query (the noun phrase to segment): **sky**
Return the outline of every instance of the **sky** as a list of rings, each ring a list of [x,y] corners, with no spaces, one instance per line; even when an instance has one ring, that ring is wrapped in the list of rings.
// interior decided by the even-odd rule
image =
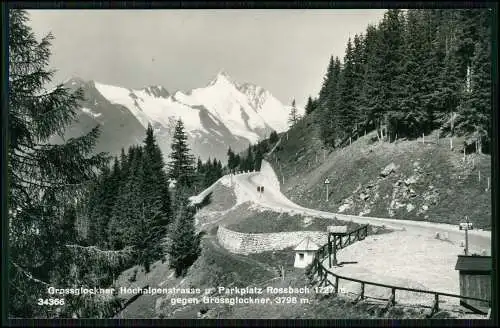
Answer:
[[[290,104],[294,97],[298,105],[304,106],[309,95],[317,96],[331,55],[343,58],[348,38],[365,31],[368,24],[378,24],[386,10],[381,9],[331,10],[227,10],[30,10],[31,27],[39,39],[50,31],[54,36],[50,67],[56,69],[55,81],[62,82],[74,76],[103,83],[137,89],[152,85],[163,85],[171,94],[178,90],[186,91],[207,85],[220,71],[224,71],[236,81],[254,83],[268,90],[284,104]]]

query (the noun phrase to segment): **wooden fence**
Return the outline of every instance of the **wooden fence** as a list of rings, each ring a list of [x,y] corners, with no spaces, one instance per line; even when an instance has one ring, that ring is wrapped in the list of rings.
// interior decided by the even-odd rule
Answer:
[[[426,290],[402,287],[391,285],[373,282],[342,276],[332,272],[323,265],[325,258],[329,256],[328,247],[328,243],[319,248],[316,252],[313,262],[312,262],[309,274],[313,281],[316,276],[320,279],[318,286],[328,286],[332,287],[336,296],[339,291],[339,284],[340,280],[356,282],[361,285],[361,291],[354,303],[370,297],[365,295],[365,286],[370,285],[390,289],[391,293],[390,297],[382,300],[388,301],[385,309],[396,304],[396,290],[434,295],[434,300],[430,316],[438,312],[439,308],[440,297],[444,297],[459,298],[462,305],[463,300],[472,300],[486,302],[491,309],[491,300],[477,298],[448,293]],[[342,239],[338,239],[337,249],[344,248],[358,240],[366,238],[368,225],[366,225],[345,235],[346,239],[343,243]],[[333,284],[331,280],[336,281]],[[481,312],[477,309],[473,309],[479,312]],[[330,276],[334,279],[329,279]]]

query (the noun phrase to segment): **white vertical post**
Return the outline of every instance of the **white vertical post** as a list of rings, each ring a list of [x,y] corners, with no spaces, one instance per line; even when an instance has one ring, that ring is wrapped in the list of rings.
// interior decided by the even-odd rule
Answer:
[[[422,143],[425,144],[425,136],[423,132],[422,137]]]
[[[490,177],[488,177],[487,180],[487,190],[491,189],[490,188]]]
[[[469,224],[468,216],[466,216],[466,220],[465,235],[465,255],[468,255],[468,222]]]
[[[481,173],[479,169],[478,171],[478,180],[480,183],[481,179]]]
[[[351,146],[352,142],[351,137],[349,137],[349,143]]]
[[[328,202],[329,193],[328,190],[328,184],[326,184],[326,202]]]
[[[450,137],[450,150],[453,150],[453,139],[454,138]]]
[[[284,176],[282,174],[282,184],[284,184]]]
[[[325,161],[326,159],[326,151],[327,150],[323,149],[323,153],[324,157],[323,155]]]

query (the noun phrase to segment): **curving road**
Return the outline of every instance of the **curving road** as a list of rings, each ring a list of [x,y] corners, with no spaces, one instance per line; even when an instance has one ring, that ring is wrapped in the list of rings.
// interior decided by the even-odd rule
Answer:
[[[429,235],[434,236],[436,233],[445,234],[450,241],[457,244],[464,240],[465,237],[464,232],[459,230],[457,225],[444,224],[427,222],[369,217],[340,214],[305,208],[292,202],[281,193],[279,181],[269,162],[263,161],[260,172],[245,173],[233,176],[238,197],[238,203],[246,201],[251,201],[263,207],[267,207],[276,211],[281,211],[293,214],[301,214],[327,218],[337,218],[341,220],[351,221],[359,223],[367,223],[372,225],[385,226],[397,230],[405,230],[409,232],[421,235]],[[489,255],[491,255],[491,231],[471,230],[468,235],[469,243],[469,250],[472,252],[479,252],[483,250]],[[257,192],[257,186],[264,186],[264,193],[261,194]]]

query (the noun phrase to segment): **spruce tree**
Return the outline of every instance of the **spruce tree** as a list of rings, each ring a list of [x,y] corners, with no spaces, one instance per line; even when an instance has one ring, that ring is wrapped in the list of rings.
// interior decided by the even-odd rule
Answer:
[[[474,55],[471,60],[471,68],[470,89],[464,92],[463,100],[459,110],[459,115],[457,121],[457,130],[463,133],[472,134],[480,146],[484,143],[489,143],[491,132],[491,83],[492,83],[491,70],[490,12],[485,10],[480,13],[479,20],[480,22],[477,33],[479,37],[475,44],[475,50]],[[483,151],[480,147],[478,150]]]
[[[279,137],[276,131],[272,131],[269,138],[269,142],[272,144],[276,143],[279,139]]]
[[[171,243],[168,251],[169,257],[169,264],[170,268],[174,269],[176,276],[182,276],[186,274],[188,269],[194,262],[201,252],[200,243],[200,237],[196,234],[194,224],[194,216],[195,212],[193,207],[189,205],[187,198],[186,190],[181,188],[176,191],[176,199],[175,197],[177,212],[176,210],[174,225],[171,234]]]
[[[75,120],[82,95],[81,90],[73,93],[60,84],[50,91],[45,90],[45,85],[52,80],[54,71],[46,69],[49,61],[52,34],[38,41],[28,24],[29,18],[25,10],[9,10],[9,77],[8,110],[9,126],[7,131],[8,139],[8,153],[7,172],[10,186],[8,194],[9,214],[9,317],[52,317],[56,315],[55,308],[41,307],[37,305],[37,299],[48,297],[47,290],[48,285],[57,286],[59,282],[55,273],[68,259],[63,251],[65,246],[61,244],[61,231],[55,228],[56,224],[61,218],[65,206],[83,198],[90,184],[95,178],[95,171],[107,163],[105,154],[91,155],[99,134],[97,127],[84,136],[70,139],[58,144],[50,144],[49,139],[55,135],[63,135],[65,129]],[[61,253],[56,258],[53,253]]]
[[[311,96],[309,96],[305,107],[305,113],[308,114],[312,113],[314,109],[313,104],[313,102]]]
[[[355,84],[356,80],[354,63],[353,50],[351,39],[349,39],[347,45],[343,68],[340,75],[340,82],[338,86],[339,100],[336,110],[337,114],[335,118],[336,123],[339,124],[337,134],[341,133],[341,138],[351,135],[354,125],[357,120],[356,109],[356,98]]]
[[[404,93],[404,83],[403,66],[405,58],[404,53],[404,32],[404,19],[400,9],[391,9],[386,12],[383,20],[380,25],[381,41],[379,45],[381,50],[380,54],[382,61],[381,72],[382,82],[380,85],[382,88],[381,92],[384,97],[382,104],[382,113],[380,113],[383,119],[383,124],[387,125],[388,132],[394,134],[397,127],[392,123],[400,121],[400,103]]]
[[[339,123],[340,125],[337,108],[339,96],[338,89],[341,68],[341,64],[338,56],[334,60],[331,56],[327,72],[323,84],[318,101],[319,110],[322,112],[318,115],[320,128],[320,135],[326,146],[335,147],[335,141],[339,133]]]
[[[353,90],[354,96],[353,94],[354,99],[353,102],[355,107],[354,110],[355,122],[354,126],[355,130],[367,123],[368,117],[368,113],[362,109],[360,105],[362,96],[363,87],[365,71],[366,57],[365,58],[366,53],[365,49],[364,36],[356,34],[353,41],[352,58],[351,56],[352,64],[352,75],[354,88]]]
[[[425,29],[425,21],[421,11],[409,9],[407,16],[407,29],[405,40],[405,55],[402,69],[404,82],[402,86],[403,90],[400,101],[400,109],[392,112],[391,118],[391,122],[393,133],[397,133],[401,136],[415,137],[426,131],[425,127],[431,120],[430,114],[426,107],[425,99],[426,95],[425,92],[426,86],[431,80],[425,76],[426,72],[422,69],[422,65],[428,61],[428,53],[431,51],[426,46],[427,35],[423,32]]]
[[[381,44],[382,40],[380,31],[373,25],[369,25],[367,28],[364,40],[364,53],[363,57],[365,58],[364,76],[361,93],[358,104],[360,113],[367,118],[368,122],[367,128],[379,127],[379,123],[383,115],[384,90],[382,86],[383,85],[382,70],[383,70],[382,63],[383,59],[381,56]]]
[[[77,218],[76,207],[73,205],[67,205],[63,212],[63,216],[62,221],[60,227],[60,233],[59,233],[62,243],[67,244],[72,244],[76,242],[79,238],[78,233],[76,227],[76,222]]]
[[[297,109],[295,99],[293,99],[292,102],[289,116],[288,121],[290,127],[292,127],[297,123],[299,118]]]
[[[173,141],[171,146],[170,161],[168,165],[169,171],[169,178],[177,180],[176,186],[184,186],[190,188],[193,186],[195,174],[194,159],[190,152],[187,142],[187,136],[184,130],[184,123],[179,119],[176,125],[173,137]]]
[[[250,144],[246,152],[246,156],[244,160],[244,165],[243,170],[247,171],[248,170],[252,170],[253,166],[253,157],[252,148]]]
[[[150,186],[151,193],[156,195],[155,202],[159,201],[161,205],[160,209],[164,217],[164,224],[167,225],[170,221],[172,215],[170,193],[168,185],[168,177],[165,169],[165,165],[162,152],[157,142],[152,126],[149,123],[146,133],[146,137],[144,141],[144,149],[145,155],[144,160],[146,165],[145,170],[151,170],[151,176],[147,177],[145,183]]]
[[[259,149],[258,149],[255,154],[255,163],[254,168],[256,171],[260,171],[263,158],[263,154],[261,150]]]

